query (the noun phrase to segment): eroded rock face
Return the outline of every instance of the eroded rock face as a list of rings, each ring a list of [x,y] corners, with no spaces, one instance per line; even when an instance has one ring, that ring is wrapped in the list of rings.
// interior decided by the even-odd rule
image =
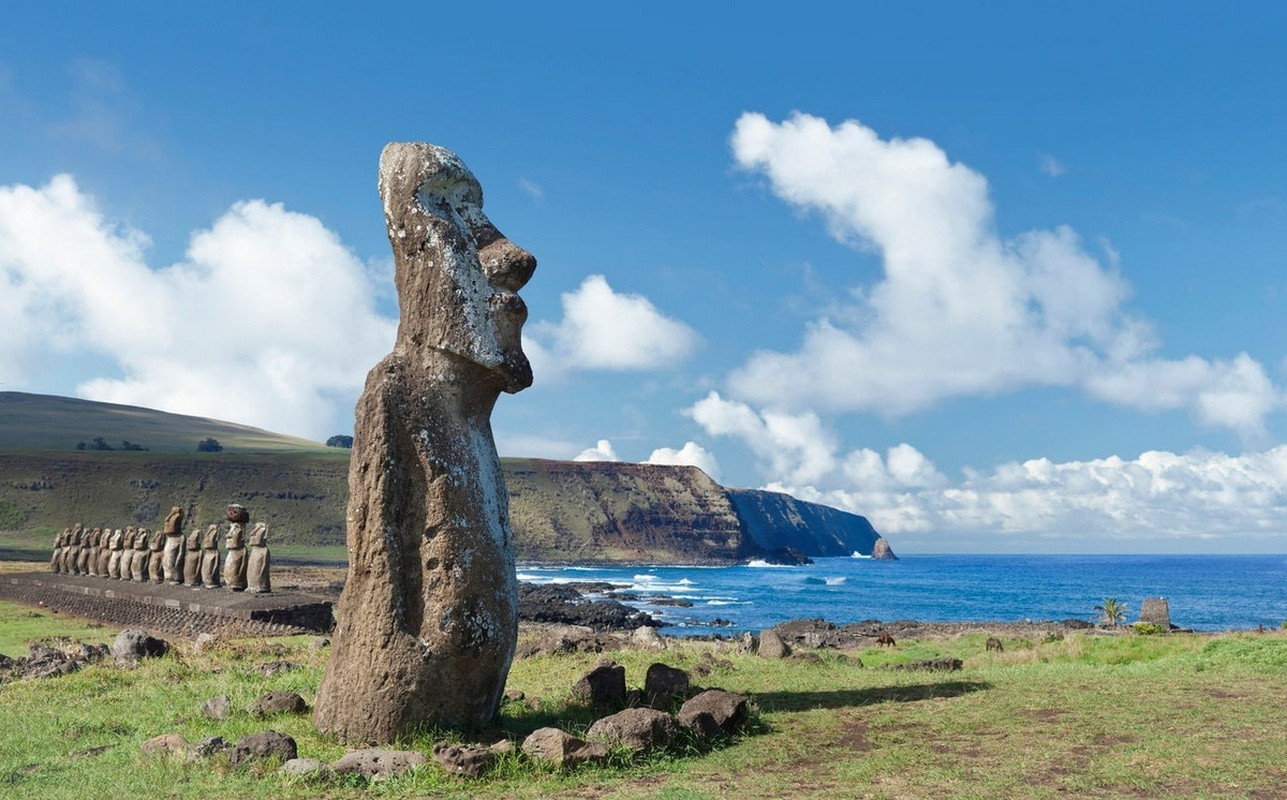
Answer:
[[[516,392],[531,384],[531,368],[520,346],[526,308],[517,295],[536,267],[533,257],[504,238],[482,213],[482,192],[476,178],[450,150],[422,143],[393,143],[381,155],[379,186],[393,251],[401,314],[394,351],[372,369],[357,407],[347,515],[348,578],[339,603],[332,656],[316,697],[314,719],[319,729],[349,741],[386,743],[420,725],[476,729],[490,720],[499,704],[517,639],[517,596],[507,497],[490,428],[490,413],[500,392]]]

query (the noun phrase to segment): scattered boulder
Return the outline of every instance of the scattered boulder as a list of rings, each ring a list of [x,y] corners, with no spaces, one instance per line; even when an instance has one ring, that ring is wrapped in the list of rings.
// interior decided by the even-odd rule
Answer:
[[[16,659],[0,656],[0,672],[6,672],[15,678],[43,678],[69,674],[94,661],[101,659],[108,653],[109,649],[106,645],[93,645],[65,640],[52,640],[33,643],[28,646],[28,656]]]
[[[369,748],[349,752],[329,766],[331,770],[340,774],[356,774],[374,780],[381,780],[400,776],[414,770],[427,763],[428,759],[421,753],[414,751],[403,751],[380,748]]]
[[[217,644],[219,640],[214,634],[206,632],[201,632],[195,639],[192,644],[192,650],[194,654],[201,654]]]
[[[531,760],[545,762],[564,769],[572,769],[586,763],[601,763],[606,760],[608,753],[606,746],[599,743],[589,743],[554,727],[545,727],[535,731],[524,740],[521,749]]]
[[[229,766],[236,767],[246,765],[253,761],[276,757],[284,762],[298,757],[296,741],[291,737],[273,730],[267,730],[262,732],[248,735],[239,740],[233,748],[229,758]]]
[[[263,695],[246,709],[252,716],[266,716],[286,713],[301,714],[308,712],[308,704],[298,693],[286,691],[273,691]]]
[[[645,679],[644,696],[648,705],[653,709],[668,709],[674,700],[686,697],[690,687],[690,675],[684,670],[658,662],[650,665],[647,670]]]
[[[188,754],[189,761],[197,761],[209,758],[218,753],[228,749],[230,746],[221,736],[210,736],[202,739],[189,747]]]
[[[225,695],[221,695],[209,699],[202,704],[201,709],[202,714],[208,718],[215,720],[223,720],[228,718],[231,714],[231,701],[229,697]]]
[[[694,731],[703,738],[709,739],[719,735],[731,735],[741,731],[748,718],[748,700],[746,696],[717,689],[710,689],[695,696],[684,703],[677,716],[679,724]]]
[[[142,743],[141,748],[143,753],[151,755],[157,754],[180,755],[184,753],[188,747],[188,743],[179,733],[169,733],[155,736]]]
[[[111,653],[118,666],[132,666],[137,664],[139,660],[143,658],[164,656],[169,650],[169,644],[164,640],[150,636],[146,631],[135,629],[128,629],[121,632],[116,638],[111,647]]]
[[[611,662],[602,663],[585,675],[574,684],[571,691],[574,698],[583,702],[603,707],[621,706],[626,699],[625,667]]]
[[[318,780],[326,778],[330,773],[330,768],[319,760],[311,758],[296,758],[286,761],[278,771],[281,774],[311,780]]]
[[[554,655],[564,653],[590,652],[599,653],[614,650],[620,648],[620,643],[615,637],[597,634],[589,627],[580,626],[558,625],[544,631],[540,637],[519,647],[517,654],[517,658],[527,658],[540,655]]]
[[[917,660],[903,664],[894,665],[889,668],[898,671],[926,671],[939,672],[958,671],[963,668],[963,660],[947,657],[940,658]]]
[[[281,660],[257,665],[253,668],[265,678],[272,677],[281,673],[297,669],[299,665],[289,661]]]
[[[835,624],[822,619],[795,619],[773,626],[772,631],[791,646],[802,646],[815,649],[823,646],[837,629]]]
[[[440,742],[433,749],[434,759],[450,774],[470,778],[479,778],[486,774],[494,765],[498,755],[490,749],[468,745],[460,745]]]
[[[742,634],[738,641],[738,651],[746,653],[757,652],[759,641],[755,634],[748,631]]]
[[[767,629],[760,633],[757,653],[760,657],[781,659],[791,655],[791,648],[774,629]]]
[[[677,733],[679,727],[675,717],[669,713],[647,708],[630,708],[598,720],[587,730],[587,739],[601,743],[609,747],[622,747],[637,753],[645,753],[668,746]]]
[[[615,600],[608,599],[591,601],[585,599],[577,589],[565,584],[541,584],[519,583],[519,619],[525,622],[554,623],[585,626],[598,630],[630,630],[645,626],[656,626],[661,625],[649,615]]]
[[[635,629],[630,638],[631,642],[634,646],[642,649],[657,650],[665,650],[667,646],[666,642],[660,636],[653,627],[645,626]]]

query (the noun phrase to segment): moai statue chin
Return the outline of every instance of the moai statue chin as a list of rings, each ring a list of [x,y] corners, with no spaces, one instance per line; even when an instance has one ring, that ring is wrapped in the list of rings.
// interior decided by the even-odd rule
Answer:
[[[490,426],[490,414],[500,392],[516,392],[532,384],[531,367],[521,348],[521,328],[528,312],[517,293],[536,269],[535,258],[503,237],[482,212],[482,192],[478,181],[453,152],[425,143],[394,143],[385,147],[380,161],[379,188],[394,256],[401,315],[394,350],[371,370],[357,408],[347,510],[348,578],[339,603],[332,655],[317,695],[314,719],[318,729],[352,742],[385,743],[424,725],[468,730],[486,725],[498,707],[517,640],[517,596],[507,497]]]

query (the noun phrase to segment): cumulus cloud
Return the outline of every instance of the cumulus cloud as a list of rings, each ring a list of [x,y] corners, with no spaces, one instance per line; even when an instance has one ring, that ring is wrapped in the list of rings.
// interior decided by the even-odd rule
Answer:
[[[621,460],[616,453],[610,441],[605,439],[599,439],[595,447],[586,449],[582,451],[572,459],[576,461],[607,462],[616,462]]]
[[[1056,463],[1044,458],[1003,464],[987,471],[968,470],[956,478],[948,478],[918,449],[904,442],[881,453],[864,447],[842,454],[833,436],[820,439],[815,453],[780,446],[768,431],[768,413],[711,394],[688,411],[709,434],[737,438],[758,455],[761,471],[770,478],[764,487],[867,516],[881,533],[903,535],[906,542],[922,534],[943,537],[1006,534],[1066,542],[1066,549],[1084,550],[1098,542],[1110,549],[1145,540],[1179,542],[1235,536],[1245,541],[1282,541],[1287,520],[1287,446],[1236,456],[1199,450],[1184,454],[1150,450],[1130,460],[1115,456],[1093,460]],[[812,426],[817,422],[808,414],[801,414],[796,424]]]
[[[717,481],[719,480],[720,472],[717,460],[713,454],[694,442],[688,441],[678,450],[666,447],[655,449],[644,463],[653,464],[695,466]]]
[[[0,327],[0,381],[21,388],[36,365],[56,355],[94,356],[104,365],[103,373],[82,382],[76,392],[87,398],[221,418],[318,439],[348,427],[348,411],[369,367],[390,348],[397,322],[374,311],[376,293],[366,267],[317,219],[258,199],[236,203],[208,229],[193,234],[184,261],[157,269],[145,262],[148,240],[143,232],[111,223],[69,175],[59,175],[43,186],[0,186],[0,311],[7,323]]]
[[[1265,414],[1281,405],[1284,397],[1250,355],[1211,361],[1195,356],[1175,362],[1151,356],[1159,345],[1149,323],[1124,310],[1131,289],[1110,263],[1107,267],[1085,248],[1077,234],[1067,227],[1027,232],[1006,240],[996,233],[986,180],[924,138],[882,140],[874,131],[852,120],[833,128],[826,121],[800,113],[779,124],[749,112],[738,120],[730,143],[739,166],[765,176],[773,192],[794,207],[819,213],[836,240],[881,255],[883,279],[854,293],[855,303],[811,322],[796,352],[759,351],[729,377],[732,395],[769,407],[902,414],[923,409],[949,397],[993,394],[1035,385],[1080,388],[1101,399],[1144,410],[1187,409],[1208,423],[1251,434],[1261,431]]]
[[[563,370],[572,369],[621,371],[658,369],[673,366],[685,360],[699,346],[699,337],[690,327],[661,313],[645,296],[615,292],[602,275],[590,275],[576,291],[562,294],[563,319],[556,323],[544,321],[530,325],[524,334],[524,348],[533,363],[534,372],[545,377],[555,377]]]

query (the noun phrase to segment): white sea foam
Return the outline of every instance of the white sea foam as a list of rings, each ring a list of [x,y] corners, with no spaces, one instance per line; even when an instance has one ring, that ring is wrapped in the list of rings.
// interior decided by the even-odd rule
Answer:
[[[846,578],[842,576],[840,577],[828,577],[824,579],[826,585],[831,586],[835,586],[845,584]]]
[[[863,559],[869,559],[873,556],[863,554],[855,550],[851,555],[852,558]]]
[[[793,565],[773,564],[761,559],[754,559],[747,562],[745,566],[755,568],[793,568]]]
[[[708,601],[705,605],[712,606],[743,605],[749,605],[753,604],[753,601],[714,600]]]

